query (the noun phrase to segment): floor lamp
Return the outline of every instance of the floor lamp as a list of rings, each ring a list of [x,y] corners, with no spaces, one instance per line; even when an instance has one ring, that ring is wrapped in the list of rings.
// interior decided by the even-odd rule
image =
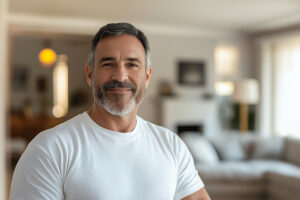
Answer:
[[[245,79],[236,83],[233,95],[233,100],[238,103],[239,103],[239,119],[240,131],[243,133],[247,132],[249,127],[248,122],[249,104],[257,104],[259,100],[259,91],[258,82],[254,79]]]

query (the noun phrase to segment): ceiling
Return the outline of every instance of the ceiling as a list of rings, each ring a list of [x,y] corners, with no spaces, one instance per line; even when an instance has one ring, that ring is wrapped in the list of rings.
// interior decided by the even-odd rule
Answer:
[[[242,32],[248,32],[253,33],[272,29],[276,29],[300,24],[300,0],[184,0],[147,0],[106,0],[31,0],[9,0],[9,12],[12,14],[21,14],[40,15],[54,17],[73,17],[77,19],[114,21],[125,21],[156,25],[165,25],[182,27],[201,28],[218,29]]]

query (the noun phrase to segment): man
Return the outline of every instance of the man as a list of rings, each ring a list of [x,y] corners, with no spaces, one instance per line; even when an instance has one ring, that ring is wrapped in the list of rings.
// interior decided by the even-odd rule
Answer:
[[[13,178],[10,200],[16,200],[23,199],[27,200],[42,199],[56,200],[60,199],[73,200],[177,200],[206,200],[210,199],[196,170],[191,156],[183,142],[172,132],[162,127],[157,126],[138,117],[137,112],[145,91],[149,84],[152,72],[150,64],[150,50],[146,36],[139,30],[127,23],[120,23],[116,24],[109,24],[101,28],[93,39],[89,54],[89,60],[85,70],[87,81],[93,92],[94,102],[91,109],[56,127],[42,132],[31,142],[22,156],[16,168]]]

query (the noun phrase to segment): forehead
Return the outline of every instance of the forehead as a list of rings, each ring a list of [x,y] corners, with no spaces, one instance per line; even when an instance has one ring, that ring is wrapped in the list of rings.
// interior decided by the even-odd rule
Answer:
[[[106,37],[99,41],[96,47],[95,52],[95,57],[98,58],[109,56],[112,57],[129,57],[127,56],[134,57],[145,58],[145,52],[144,48],[142,44],[135,36],[124,34],[125,35],[115,36],[110,36]]]

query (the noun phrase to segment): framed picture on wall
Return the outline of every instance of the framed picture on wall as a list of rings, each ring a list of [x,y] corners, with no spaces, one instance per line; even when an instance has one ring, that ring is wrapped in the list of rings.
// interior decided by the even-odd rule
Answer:
[[[201,61],[179,61],[178,64],[178,82],[180,85],[193,86],[205,86],[206,79],[205,74],[205,62]]]
[[[21,91],[26,89],[27,88],[29,72],[28,70],[28,66],[24,65],[16,65],[18,66],[14,66],[13,73],[12,81],[13,89]]]

